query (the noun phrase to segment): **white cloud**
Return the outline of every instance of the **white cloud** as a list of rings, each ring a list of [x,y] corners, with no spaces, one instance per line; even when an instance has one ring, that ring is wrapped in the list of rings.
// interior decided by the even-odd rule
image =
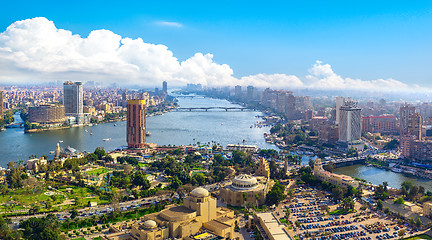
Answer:
[[[285,88],[290,88],[292,89],[297,88],[301,88],[305,86],[303,82],[296,76],[292,75],[280,74],[259,74],[255,75],[252,75],[243,77],[240,79],[243,83],[243,85],[250,85],[262,87]]]
[[[51,20],[41,17],[14,22],[0,36],[0,83],[41,83],[56,80],[97,81],[103,83],[117,83],[122,86],[132,85],[145,86],[153,86],[160,85],[162,81],[168,81],[171,86],[183,86],[187,83],[199,83],[206,86],[216,86],[253,85],[257,87],[270,87],[276,89],[312,88],[317,89],[351,89],[387,91],[392,90],[423,89],[418,86],[409,86],[399,81],[392,79],[380,79],[369,81],[365,81],[358,79],[345,78],[335,73],[330,65],[317,61],[309,70],[309,75],[303,78],[304,82],[298,76],[282,74],[261,74],[245,76],[238,79],[233,76],[233,71],[229,65],[216,63],[212,54],[197,53],[181,63],[165,45],[145,43],[141,38],[135,39],[125,38],[108,30],[94,30],[86,37],[82,37],[67,30],[57,28]],[[159,22],[160,24],[178,27],[183,25],[173,22]]]
[[[161,21],[157,21],[156,24],[162,26],[174,27],[178,28],[182,28],[184,26],[181,23],[177,22]]]
[[[383,91],[391,91],[406,90],[410,88],[407,84],[393,79],[380,79],[367,81],[358,79],[344,78],[333,71],[330,64],[324,64],[320,61],[316,61],[316,63],[309,70],[310,75],[306,75],[306,79],[310,88],[320,89],[353,90]]]

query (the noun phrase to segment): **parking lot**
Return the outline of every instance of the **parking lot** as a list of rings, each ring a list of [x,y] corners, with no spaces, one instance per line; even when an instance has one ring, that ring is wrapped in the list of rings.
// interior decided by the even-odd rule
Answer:
[[[281,222],[286,222],[288,227],[286,229],[292,239],[312,239],[331,240],[348,239],[352,238],[362,240],[369,240],[376,239],[381,240],[386,239],[399,238],[398,234],[402,229],[405,233],[404,238],[418,233],[402,225],[398,226],[394,221],[378,214],[370,210],[360,210],[361,204],[357,202],[355,204],[356,212],[343,215],[330,215],[327,213],[337,209],[338,205],[332,201],[331,197],[327,193],[310,188],[298,188],[293,198],[276,207],[274,214],[278,217]],[[289,217],[286,219],[286,210],[290,211]]]

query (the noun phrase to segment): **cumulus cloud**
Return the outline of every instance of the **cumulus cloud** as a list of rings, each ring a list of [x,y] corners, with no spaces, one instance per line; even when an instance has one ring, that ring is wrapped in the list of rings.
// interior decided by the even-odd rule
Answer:
[[[373,90],[384,91],[405,90],[411,87],[406,84],[402,82],[392,79],[380,79],[368,81],[357,79],[348,78],[344,78],[333,71],[330,64],[324,64],[320,61],[316,61],[316,62],[309,70],[310,74],[306,76],[307,81],[308,80],[310,88],[323,89],[330,89],[341,90],[345,89],[350,90]]]
[[[86,37],[82,37],[67,30],[57,28],[53,22],[43,17],[14,22],[4,32],[0,33],[0,83],[41,83],[56,80],[92,81],[108,84],[117,83],[122,86],[151,86],[160,85],[162,81],[168,81],[171,86],[183,86],[187,83],[201,84],[207,86],[217,86],[252,85],[258,87],[270,87],[276,89],[312,88],[317,89],[357,89],[366,90],[375,89],[379,90],[400,89],[421,89],[417,86],[412,87],[393,79],[379,79],[371,81],[365,81],[358,79],[345,78],[335,73],[330,65],[317,61],[309,70],[309,75],[302,78],[293,75],[279,74],[258,74],[237,78],[233,76],[234,72],[229,65],[216,63],[212,54],[197,53],[184,61],[179,61],[166,45],[146,43],[142,38],[132,39],[118,35],[108,30],[94,30]],[[181,23],[169,22],[158,22],[158,24],[175,27],[181,27]]]
[[[242,81],[243,85],[251,85],[263,87],[273,87],[277,86],[279,88],[300,88],[305,87],[304,83],[296,76],[292,75],[280,74],[256,74],[258,75],[253,75],[242,77],[240,80]]]
[[[174,27],[178,28],[182,28],[184,26],[181,23],[177,22],[161,21],[157,21],[156,24],[162,26]]]

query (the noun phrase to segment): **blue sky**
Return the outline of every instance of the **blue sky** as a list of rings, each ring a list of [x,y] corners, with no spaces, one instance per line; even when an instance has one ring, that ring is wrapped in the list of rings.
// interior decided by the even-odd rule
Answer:
[[[432,87],[432,73],[429,69],[432,62],[432,1],[261,1],[90,1],[7,1],[2,3],[3,12],[0,16],[0,33],[16,21],[37,17],[44,17],[53,22],[57,28],[68,30],[85,38],[93,30],[106,29],[123,37],[140,38],[149,43],[166,45],[181,62],[199,53],[210,53],[214,55],[213,61],[220,64],[228,64],[234,72],[233,76],[237,78],[250,75],[278,73],[297,76],[301,78],[309,74],[308,70],[319,60],[331,65],[332,70],[342,77],[357,78],[366,81],[391,78],[410,85],[415,84]]]

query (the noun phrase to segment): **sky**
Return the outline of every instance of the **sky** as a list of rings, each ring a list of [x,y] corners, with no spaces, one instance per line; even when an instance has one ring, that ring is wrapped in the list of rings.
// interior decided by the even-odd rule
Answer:
[[[164,79],[172,86],[182,86],[189,82],[212,86],[235,85],[265,87],[277,89],[312,88],[323,89],[373,89],[377,91],[428,91],[432,86],[432,72],[430,68],[432,61],[432,1],[212,1],[41,1],[6,1],[1,4],[3,10],[0,16],[0,84],[46,82],[57,80],[95,81],[110,84],[137,86],[158,86]]]

